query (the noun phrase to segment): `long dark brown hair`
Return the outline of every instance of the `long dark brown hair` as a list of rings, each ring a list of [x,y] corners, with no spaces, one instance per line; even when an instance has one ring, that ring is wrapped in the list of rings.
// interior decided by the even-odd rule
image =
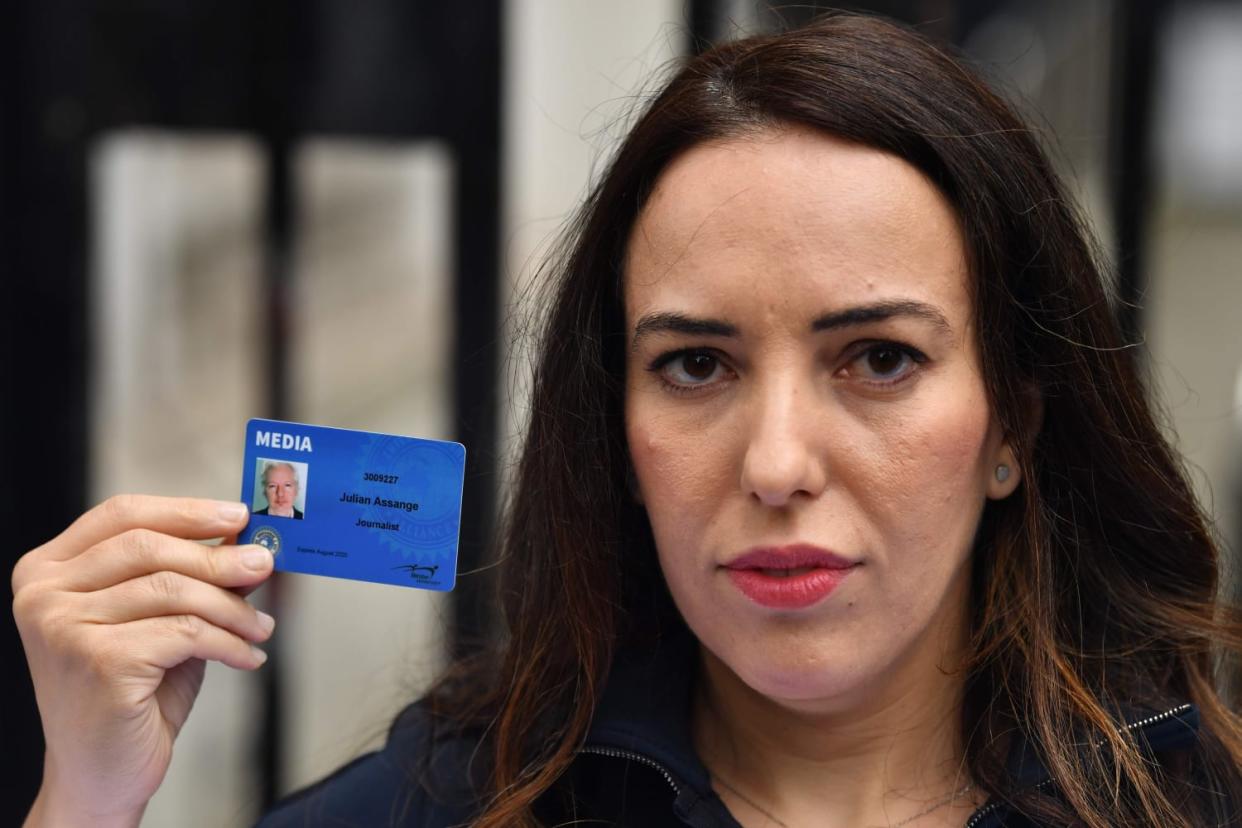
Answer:
[[[971,776],[982,791],[1054,824],[1184,826],[1208,822],[1215,798],[1195,795],[1205,788],[1238,798],[1242,749],[1239,722],[1216,691],[1214,668],[1222,652],[1239,650],[1238,626],[1218,600],[1218,549],[1179,464],[1153,416],[1133,349],[1122,339],[1088,232],[1029,127],[961,60],[917,33],[875,18],[833,14],[801,29],[728,43],[688,60],[643,112],[571,226],[550,268],[551,302],[539,345],[527,431],[499,546],[504,637],[495,658],[459,663],[429,697],[429,707],[445,721],[480,728],[488,798],[478,826],[535,825],[531,806],[564,772],[582,742],[618,646],[678,621],[666,598],[645,513],[628,494],[629,461],[623,426],[624,339],[621,285],[628,236],[654,184],[671,160],[694,145],[790,124],[805,125],[900,157],[927,175],[956,208],[968,253],[982,365],[992,407],[1011,440],[1025,482],[1016,496],[987,505],[973,559],[973,659],[965,668],[967,698],[960,722]],[[1115,719],[1121,710],[1164,708],[1180,700],[1198,704],[1204,728],[1192,760],[1155,768]],[[1006,770],[1007,750],[1017,737],[1036,749],[1057,783],[1052,788],[1018,789]],[[1042,420],[1031,417],[1035,398],[1042,399]]]

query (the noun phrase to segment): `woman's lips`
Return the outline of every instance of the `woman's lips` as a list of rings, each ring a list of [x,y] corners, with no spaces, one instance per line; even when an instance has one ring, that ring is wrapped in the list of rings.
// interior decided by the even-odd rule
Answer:
[[[765,607],[780,609],[801,609],[817,603],[829,596],[859,564],[814,546],[799,545],[753,549],[724,565],[730,580],[747,598]]]

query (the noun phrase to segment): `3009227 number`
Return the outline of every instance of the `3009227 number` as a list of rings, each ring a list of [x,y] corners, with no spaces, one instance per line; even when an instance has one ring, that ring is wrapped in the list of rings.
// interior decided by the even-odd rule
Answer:
[[[369,472],[364,472],[363,476],[364,480],[384,483],[389,484],[394,484],[398,482],[399,476],[393,475]]]

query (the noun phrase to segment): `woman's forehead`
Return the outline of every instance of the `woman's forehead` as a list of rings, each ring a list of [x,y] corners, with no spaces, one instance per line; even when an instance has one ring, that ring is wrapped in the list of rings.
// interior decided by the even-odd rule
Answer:
[[[814,302],[837,305],[882,300],[914,300],[941,305],[949,321],[964,320],[970,313],[966,255],[955,212],[937,188],[916,168],[893,155],[805,128],[785,128],[696,146],[672,163],[659,180],[630,237],[625,276],[627,317],[644,311],[647,306],[677,302],[782,299],[789,304]]]

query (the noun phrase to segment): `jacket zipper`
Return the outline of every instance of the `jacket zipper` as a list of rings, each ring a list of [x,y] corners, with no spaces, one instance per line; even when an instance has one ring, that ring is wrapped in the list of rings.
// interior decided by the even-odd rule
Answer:
[[[1186,712],[1192,708],[1191,704],[1187,703],[1160,713],[1149,716],[1133,723],[1128,724],[1120,729],[1124,732],[1132,732],[1143,729]],[[1001,806],[999,802],[993,802],[978,810],[967,822],[964,828],[974,828],[986,816]],[[1051,779],[1046,779],[1033,786],[1037,789],[1050,785]],[[1097,748],[1104,741],[1102,740],[1096,744]]]
[[[1174,708],[1145,718],[1131,724],[1126,725],[1122,730],[1131,732],[1136,730],[1143,729],[1159,722],[1186,712],[1192,708],[1191,704],[1187,703]]]
[[[647,766],[659,772],[665,779],[674,792],[675,796],[680,797],[681,792],[680,788],[669,771],[662,765],[647,756],[638,753],[612,748],[589,746],[582,747],[578,750],[578,754],[591,754],[614,758],[627,759]]]
[[[997,802],[993,802],[984,806],[973,814],[963,828],[973,828],[986,816],[999,808],[1001,803]],[[1046,779],[1033,786],[1036,789],[1042,788],[1050,784],[1051,779]]]

